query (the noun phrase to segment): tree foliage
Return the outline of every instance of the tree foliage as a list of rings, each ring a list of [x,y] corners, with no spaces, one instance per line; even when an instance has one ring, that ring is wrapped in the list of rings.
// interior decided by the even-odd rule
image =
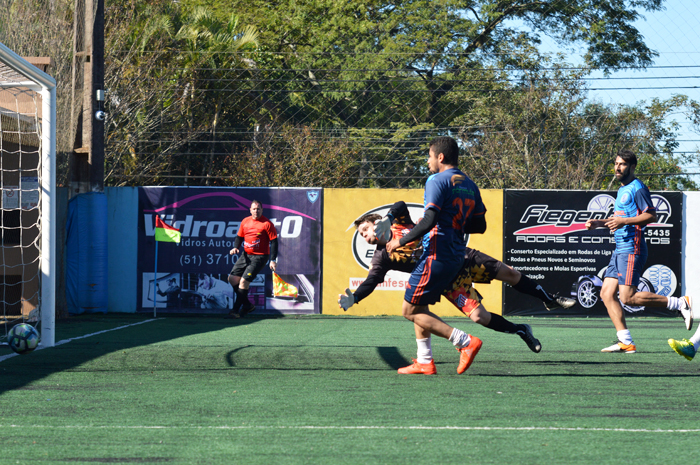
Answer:
[[[336,187],[417,187],[428,175],[425,164],[427,142],[436,135],[448,134],[458,138],[464,150],[463,167],[484,187],[527,188],[607,188],[611,182],[611,162],[617,149],[630,146],[640,155],[639,173],[668,173],[645,179],[653,188],[688,189],[697,187],[681,174],[683,164],[697,159],[697,154],[678,154],[676,114],[681,111],[698,124],[698,103],[680,95],[666,101],[640,102],[634,106],[606,105],[590,100],[584,81],[588,69],[613,70],[650,65],[656,55],[633,25],[642,13],[652,14],[664,7],[662,0],[521,0],[367,0],[360,2],[277,0],[151,0],[111,0],[106,9],[106,51],[107,123],[106,184],[116,185],[163,184],[294,185]],[[0,41],[12,40],[27,55],[48,54],[58,59],[64,77],[70,64],[72,0],[0,0],[11,8],[0,12]],[[581,51],[586,66],[576,71],[566,64],[565,56],[542,53],[539,42],[544,35],[557,40],[563,48]],[[23,44],[20,31],[8,27],[18,21],[30,23],[34,14],[47,26],[28,29],[33,41]],[[54,8],[51,16],[41,8]]]

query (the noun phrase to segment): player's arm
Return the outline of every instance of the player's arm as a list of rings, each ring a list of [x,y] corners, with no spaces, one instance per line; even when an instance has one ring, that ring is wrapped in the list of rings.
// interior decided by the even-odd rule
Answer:
[[[230,255],[236,254],[240,252],[240,247],[243,241],[243,237],[237,235],[234,241],[234,243],[233,247],[230,251]]]
[[[607,220],[599,220],[589,219],[585,224],[586,229],[591,230],[599,228],[607,228],[607,223],[606,225]]]
[[[399,239],[395,238],[386,244],[386,250],[390,253],[399,247],[403,246],[420,238],[427,233],[437,224],[438,218],[438,211],[431,208],[426,211],[424,216],[412,230],[407,234]]]
[[[437,224],[438,218],[438,212],[431,208],[426,211],[423,217],[413,229],[407,234],[398,240],[399,246],[403,246],[418,239],[423,237],[427,233]]]
[[[340,307],[347,311],[353,305],[371,294],[377,286],[383,282],[389,269],[390,260],[384,256],[387,252],[376,250],[370,266],[370,270],[367,277],[363,283],[358,287],[354,293],[349,290],[351,289],[346,289],[345,294],[340,294],[338,302]]]
[[[410,215],[407,205],[404,201],[397,201],[390,209],[387,216],[391,216],[392,220],[400,224],[413,224]]]
[[[605,220],[605,226],[614,231],[626,225],[630,225],[643,227],[656,221],[657,219],[654,209],[650,211],[646,211],[634,217],[626,217],[614,216]]]
[[[270,268],[272,271],[276,271],[276,265],[278,250],[278,240],[276,237],[270,241]]]
[[[408,208],[404,201],[397,201],[390,209],[386,216],[376,222],[374,228],[375,236],[386,243],[392,239],[391,225],[394,223],[405,225],[413,225]]]
[[[649,224],[653,223],[657,221],[656,210],[653,205],[650,192],[647,188],[636,190],[634,198],[636,206],[641,213],[634,217],[613,217],[606,220],[606,225],[610,230],[614,231],[626,225],[637,226],[642,228]]]

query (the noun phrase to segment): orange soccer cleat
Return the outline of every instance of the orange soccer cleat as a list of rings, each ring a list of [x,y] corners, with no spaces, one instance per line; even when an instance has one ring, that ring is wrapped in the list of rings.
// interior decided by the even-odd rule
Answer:
[[[433,360],[426,364],[421,364],[415,359],[413,359],[414,363],[412,365],[398,369],[398,374],[419,374],[432,375],[436,374],[436,367]]]
[[[469,345],[461,349],[457,349],[460,353],[460,359],[457,371],[458,374],[461,374],[467,370],[472,363],[474,359],[479,351],[482,345],[482,341],[478,338],[474,336],[470,336],[471,340]]]

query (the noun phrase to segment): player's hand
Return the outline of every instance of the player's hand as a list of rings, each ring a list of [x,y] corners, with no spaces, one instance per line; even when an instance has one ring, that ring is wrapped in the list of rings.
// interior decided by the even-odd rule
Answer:
[[[376,221],[374,227],[374,232],[376,237],[378,241],[389,242],[392,238],[391,224],[392,222],[391,217],[386,216],[381,219]]]
[[[276,272],[276,262],[274,261],[270,261],[269,268],[274,272]]]
[[[607,219],[604,224],[607,227],[612,231],[615,231],[619,229],[625,225],[625,219],[622,217],[618,217],[614,216],[612,217]]]
[[[603,221],[590,219],[586,221],[585,225],[586,229],[591,230],[599,228],[605,226],[605,222]]]
[[[239,249],[237,248],[232,248],[230,251],[230,255],[238,254],[239,253]]]
[[[391,253],[399,247],[400,247],[399,238],[395,238],[386,244],[386,249],[388,253]]]
[[[339,307],[344,309],[346,312],[351,306],[355,304],[355,298],[353,294],[348,287],[345,291],[345,294],[340,294],[338,299]]]

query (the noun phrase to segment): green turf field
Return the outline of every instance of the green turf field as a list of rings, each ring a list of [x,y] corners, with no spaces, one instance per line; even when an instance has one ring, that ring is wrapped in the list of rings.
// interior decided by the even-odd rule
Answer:
[[[151,320],[146,316],[79,316],[57,322],[57,347],[5,359],[10,349],[0,348],[0,463],[27,463],[310,464],[476,463],[481,464],[624,464],[691,463],[700,447],[698,378],[700,359],[689,362],[672,352],[665,340],[690,336],[680,319],[629,319],[638,354],[602,354],[600,349],[611,344],[616,334],[609,319],[554,319],[512,318],[516,323],[529,322],[544,348],[540,354],[531,353],[518,336],[496,333],[464,319],[448,319],[450,323],[483,339],[484,345],[472,367],[462,375],[455,374],[459,355],[448,341],[433,337],[433,349],[438,375],[397,375],[396,368],[409,364],[416,350],[412,324],[401,318],[286,317],[233,320],[210,317],[167,317]]]

